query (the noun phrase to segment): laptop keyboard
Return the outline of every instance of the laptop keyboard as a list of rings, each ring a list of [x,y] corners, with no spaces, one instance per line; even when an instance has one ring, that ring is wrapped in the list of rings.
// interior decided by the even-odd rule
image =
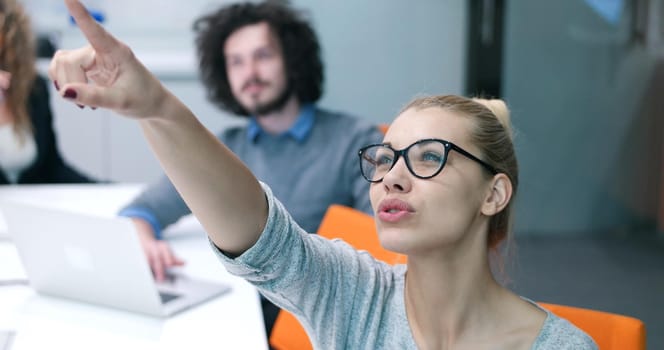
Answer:
[[[165,304],[180,297],[180,295],[171,293],[163,292],[159,292],[159,294],[162,304]]]

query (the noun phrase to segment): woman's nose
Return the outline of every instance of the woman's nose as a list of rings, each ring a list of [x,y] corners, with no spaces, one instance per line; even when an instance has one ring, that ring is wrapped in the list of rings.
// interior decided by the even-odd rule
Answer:
[[[410,190],[412,178],[409,170],[408,170],[406,162],[404,158],[400,157],[393,166],[385,175],[382,182],[388,192],[391,191],[406,192]]]

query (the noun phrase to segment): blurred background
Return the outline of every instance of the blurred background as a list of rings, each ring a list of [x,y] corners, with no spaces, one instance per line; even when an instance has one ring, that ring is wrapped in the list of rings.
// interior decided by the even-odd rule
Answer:
[[[326,77],[323,107],[349,112],[378,123],[389,123],[403,104],[420,94],[462,94],[504,98],[511,107],[521,171],[516,220],[517,249],[510,270],[512,288],[531,299],[598,309],[636,317],[646,322],[649,349],[664,349],[664,171],[663,153],[664,111],[664,0],[420,0],[416,1],[370,0],[351,2],[315,0],[297,0],[292,5],[307,12],[321,39]],[[223,113],[208,103],[198,78],[191,26],[194,18],[229,1],[198,0],[178,1],[93,0],[84,1],[116,36],[130,45],[150,69],[214,131],[241,121]],[[100,111],[81,110],[52,96],[60,147],[65,157],[75,166],[96,177],[121,182],[150,182],[162,173],[135,123]],[[56,48],[75,48],[84,42],[70,21],[61,0],[23,0],[42,39]],[[46,46],[39,66],[44,71],[50,54]]]

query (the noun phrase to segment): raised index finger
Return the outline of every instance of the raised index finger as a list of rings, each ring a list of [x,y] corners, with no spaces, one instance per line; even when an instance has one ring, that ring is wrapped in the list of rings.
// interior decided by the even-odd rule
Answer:
[[[117,45],[117,40],[110,34],[98,23],[92,18],[85,7],[77,0],[65,0],[65,4],[67,7],[70,14],[74,19],[77,25],[95,51],[100,52],[111,52],[113,48]]]

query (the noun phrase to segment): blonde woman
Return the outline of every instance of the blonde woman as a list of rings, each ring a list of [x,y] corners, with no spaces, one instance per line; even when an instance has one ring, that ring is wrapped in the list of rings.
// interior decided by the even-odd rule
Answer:
[[[59,153],[53,128],[53,118],[49,103],[49,93],[45,80],[37,75],[35,68],[35,51],[33,34],[30,29],[30,22],[20,3],[15,0],[0,0],[0,185],[11,184],[60,183],[74,183],[91,182],[91,179],[67,165]]]
[[[63,97],[81,105],[110,108],[137,120],[171,180],[206,229],[213,249],[229,271],[247,279],[278,305],[295,313],[319,349],[597,349],[593,341],[581,330],[499,285],[489,269],[489,253],[509,232],[511,201],[519,181],[506,108],[501,101],[472,100],[456,96],[436,96],[418,99],[406,106],[393,122],[382,143],[366,146],[359,151],[361,171],[371,184],[370,195],[381,245],[408,256],[408,265],[391,267],[343,243],[308,234],[295,223],[267,186],[260,184],[247,168],[197,121],[192,113],[157,81],[125,46],[96,24],[77,0],[66,0],[68,7],[92,46],[57,54],[50,67],[50,76],[61,84]]]

